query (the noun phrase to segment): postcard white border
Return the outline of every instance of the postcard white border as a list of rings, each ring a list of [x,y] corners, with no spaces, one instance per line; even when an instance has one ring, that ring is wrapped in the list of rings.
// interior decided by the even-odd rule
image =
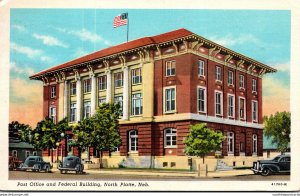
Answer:
[[[112,8],[118,9],[125,8],[182,9],[237,9],[278,10],[291,10],[292,24],[291,39],[291,79],[290,110],[292,114],[291,152],[292,160],[291,168],[292,168],[290,179],[286,186],[271,186],[271,181],[174,181],[148,181],[152,188],[143,188],[129,189],[112,187],[111,189],[107,188],[106,190],[156,190],[167,191],[165,190],[182,191],[218,191],[235,190],[244,191],[248,190],[257,191],[292,191],[299,190],[300,184],[300,170],[300,160],[297,152],[300,147],[300,108],[299,104],[300,86],[300,27],[300,2],[297,0],[217,0],[210,1],[204,0],[185,0],[187,1],[174,0],[170,1],[166,0],[154,0],[150,1],[144,0],[130,0],[126,1],[116,0],[94,0],[90,1],[78,0],[72,0],[72,4],[68,1],[54,0],[16,0],[8,1],[2,0],[0,3],[0,38],[1,42],[0,47],[0,98],[1,96],[0,106],[1,110],[0,115],[0,128],[1,132],[0,143],[1,143],[0,154],[3,156],[0,160],[0,173],[1,177],[0,190],[39,190],[39,187],[27,187],[23,189],[20,187],[16,187],[16,181],[8,180],[8,172],[6,168],[7,162],[5,155],[8,155],[8,141],[7,128],[9,121],[9,53],[10,8],[99,8],[103,9]],[[62,189],[58,186],[48,190],[69,190],[67,189]],[[83,190],[98,190],[94,188],[82,189]],[[40,190],[46,190],[44,186]]]

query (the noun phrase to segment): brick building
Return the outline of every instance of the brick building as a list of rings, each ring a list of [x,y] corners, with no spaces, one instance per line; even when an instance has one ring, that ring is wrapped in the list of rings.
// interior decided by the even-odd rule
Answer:
[[[150,166],[184,168],[188,167],[187,158],[184,154],[184,146],[183,141],[189,130],[189,126],[198,122],[206,122],[209,127],[222,132],[226,137],[222,145],[222,152],[215,152],[224,156],[224,161],[231,165],[248,165],[259,156],[263,156],[262,93],[262,76],[266,73],[276,72],[275,69],[204,38],[185,29],[181,29],[150,37],[146,37],[101,50],[60,65],[45,70],[31,76],[30,79],[41,80],[44,84],[43,115],[52,117],[56,121],[68,116],[71,125],[94,114],[97,107],[103,102],[120,102],[122,107],[122,116],[120,120],[120,132],[122,139],[122,145],[107,158],[107,165],[112,166],[122,164],[129,166],[146,167]],[[215,161],[214,155],[210,161]]]

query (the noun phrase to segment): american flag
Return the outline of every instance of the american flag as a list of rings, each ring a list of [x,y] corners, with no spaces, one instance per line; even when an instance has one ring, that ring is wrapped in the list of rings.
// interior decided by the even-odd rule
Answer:
[[[116,16],[114,19],[113,27],[115,28],[123,25],[127,25],[128,17],[128,13],[123,13],[123,14]]]

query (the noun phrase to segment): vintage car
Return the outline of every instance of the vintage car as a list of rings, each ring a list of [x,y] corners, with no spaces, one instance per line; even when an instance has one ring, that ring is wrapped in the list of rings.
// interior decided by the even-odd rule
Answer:
[[[13,156],[9,156],[9,170],[12,170],[17,169],[22,162],[22,161],[17,158],[18,157]]]
[[[62,162],[58,167],[58,168],[60,171],[60,173],[67,173],[69,171],[75,171],[77,175],[78,174],[80,173],[82,174],[84,169],[84,165],[82,163],[80,158],[75,156],[66,156],[68,157],[64,157]]]
[[[51,172],[51,166],[49,162],[45,162],[41,156],[29,156],[25,161],[25,162],[20,165],[18,169],[20,170],[27,171],[27,170],[36,171],[41,172],[39,171]]]
[[[258,160],[258,161],[253,163],[253,168],[251,169],[254,173],[255,174],[260,174],[264,176],[270,175],[274,173],[289,173],[290,171],[290,162],[291,160],[290,155],[278,155],[280,156],[276,156],[274,159],[270,160]]]

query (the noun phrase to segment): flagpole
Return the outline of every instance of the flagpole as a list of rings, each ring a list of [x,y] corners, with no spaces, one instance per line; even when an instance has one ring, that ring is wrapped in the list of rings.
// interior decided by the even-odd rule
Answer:
[[[128,43],[129,31],[129,16],[127,12],[127,41]]]

